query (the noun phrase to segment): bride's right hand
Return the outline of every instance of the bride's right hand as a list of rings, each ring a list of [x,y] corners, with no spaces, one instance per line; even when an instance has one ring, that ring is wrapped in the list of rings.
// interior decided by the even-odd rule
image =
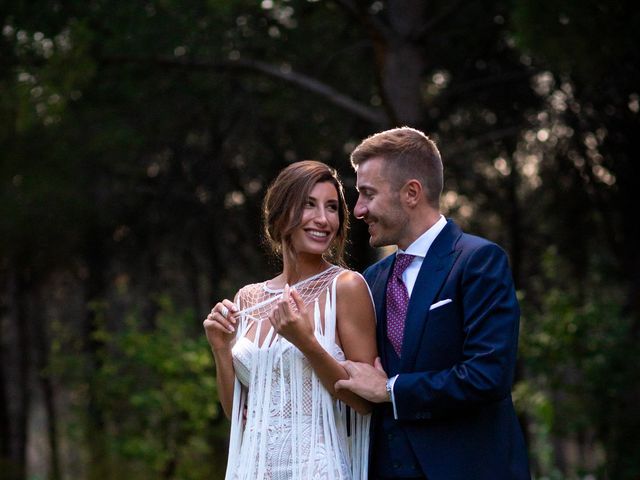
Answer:
[[[208,342],[213,350],[229,349],[235,336],[235,326],[237,323],[237,315],[238,309],[236,305],[228,299],[225,299],[215,305],[203,322],[203,324]]]

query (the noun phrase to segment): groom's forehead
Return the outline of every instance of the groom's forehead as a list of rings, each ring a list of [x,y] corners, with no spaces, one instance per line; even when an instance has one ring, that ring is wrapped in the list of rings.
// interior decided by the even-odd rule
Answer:
[[[381,164],[371,164],[367,162],[360,165],[356,172],[356,188],[360,189],[368,187],[378,187],[383,184],[388,182],[388,178],[386,178],[385,171]]]

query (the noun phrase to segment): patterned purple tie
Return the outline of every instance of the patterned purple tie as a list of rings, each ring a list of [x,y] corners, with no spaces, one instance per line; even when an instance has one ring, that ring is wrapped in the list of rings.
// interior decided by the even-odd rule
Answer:
[[[411,263],[415,256],[406,254],[398,253],[396,258],[392,273],[388,280],[386,300],[387,335],[396,352],[399,357],[401,356],[402,345],[406,314],[409,301],[409,297],[407,289],[402,279],[402,274]]]

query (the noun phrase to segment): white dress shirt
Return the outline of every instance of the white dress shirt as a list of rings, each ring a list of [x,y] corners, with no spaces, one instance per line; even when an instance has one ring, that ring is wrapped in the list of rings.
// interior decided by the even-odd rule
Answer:
[[[412,262],[402,274],[402,279],[406,287],[410,298],[420,269],[430,247],[435,239],[445,226],[447,222],[444,216],[440,215],[439,220],[413,242],[405,251],[398,249],[397,253],[404,253],[416,256]]]

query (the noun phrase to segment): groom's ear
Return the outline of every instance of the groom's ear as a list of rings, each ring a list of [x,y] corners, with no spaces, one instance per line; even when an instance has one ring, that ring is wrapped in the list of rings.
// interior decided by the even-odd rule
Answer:
[[[424,195],[422,184],[416,179],[412,179],[407,181],[401,190],[401,197],[403,201],[409,208],[413,208],[417,206],[423,199]]]

